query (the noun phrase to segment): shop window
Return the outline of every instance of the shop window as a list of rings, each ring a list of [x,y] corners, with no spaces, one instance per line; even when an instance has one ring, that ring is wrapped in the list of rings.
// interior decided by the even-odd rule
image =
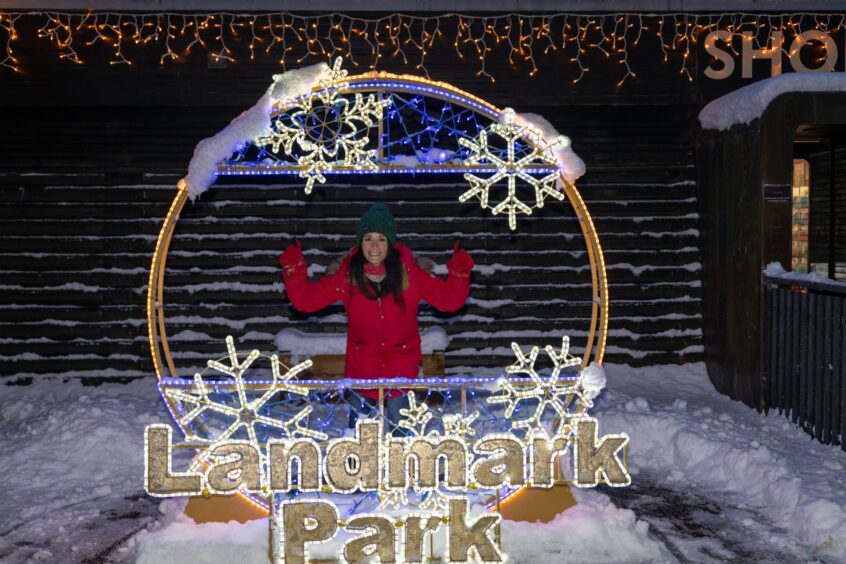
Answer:
[[[791,270],[795,272],[808,273],[809,257],[809,165],[807,160],[794,158],[792,194],[792,214],[791,247],[792,255]]]
[[[846,125],[828,125],[824,126],[801,126],[797,129],[794,146],[791,233],[791,269],[796,272],[812,272],[832,279],[846,280]]]

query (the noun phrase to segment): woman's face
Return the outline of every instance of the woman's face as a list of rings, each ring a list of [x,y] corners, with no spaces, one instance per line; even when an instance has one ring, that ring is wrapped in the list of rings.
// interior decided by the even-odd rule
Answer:
[[[361,247],[365,259],[373,266],[379,266],[385,261],[388,251],[388,241],[384,234],[376,232],[370,232],[365,234],[362,240]]]

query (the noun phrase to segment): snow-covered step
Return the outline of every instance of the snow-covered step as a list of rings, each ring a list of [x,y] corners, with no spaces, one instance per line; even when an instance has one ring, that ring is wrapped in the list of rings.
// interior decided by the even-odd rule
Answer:
[[[388,199],[397,214],[401,237],[419,254],[442,264],[448,259],[453,241],[459,238],[477,261],[469,303],[458,314],[443,314],[421,307],[421,326],[440,325],[453,335],[447,371],[474,361],[478,367],[497,367],[508,357],[511,339],[539,345],[565,331],[583,342],[591,311],[590,275],[581,227],[567,204],[551,203],[530,218],[520,218],[518,233],[510,233],[504,220],[481,213],[476,202],[456,203],[464,181],[460,177],[356,178],[316,187],[313,195],[305,198],[299,178],[221,178],[215,187],[184,209],[168,255],[164,312],[176,363],[196,364],[223,351],[222,340],[228,333],[266,351],[269,336],[288,326],[304,330],[344,331],[344,318],[338,305],[312,316],[293,311],[283,293],[277,255],[297,235],[317,276],[349,249],[361,210],[374,201]],[[15,196],[0,203],[0,253],[7,268],[0,280],[6,302],[19,309],[0,310],[0,353],[7,371],[31,374],[112,370],[152,373],[146,334],[147,275],[157,233],[175,191],[177,175],[143,176],[149,182],[127,181],[130,175],[72,177],[57,175],[3,177]],[[643,167],[632,154],[600,155],[579,187],[597,226],[605,253],[611,298],[608,359],[631,363],[672,362],[701,358],[700,275],[696,192],[685,143],[667,139],[664,167]],[[591,146],[614,146],[614,135],[604,131]],[[188,338],[192,332],[210,337],[208,341]]]

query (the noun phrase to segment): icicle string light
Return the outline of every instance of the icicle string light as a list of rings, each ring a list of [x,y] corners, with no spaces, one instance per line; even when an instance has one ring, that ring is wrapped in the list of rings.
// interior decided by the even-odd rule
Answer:
[[[726,13],[649,13],[587,14],[505,14],[481,16],[454,13],[426,16],[395,13],[370,20],[343,14],[299,15],[288,12],[248,14],[226,12],[208,13],[134,13],[100,12],[77,13],[28,11],[24,12],[0,12],[0,66],[20,72],[22,61],[13,55],[13,44],[21,39],[18,29],[22,24],[53,45],[59,58],[83,65],[84,55],[99,44],[112,47],[111,64],[133,64],[127,52],[151,45],[161,50],[160,65],[184,61],[196,49],[204,49],[212,60],[230,63],[255,59],[257,50],[267,56],[277,56],[283,69],[289,63],[301,64],[308,59],[328,60],[341,55],[354,67],[378,68],[388,62],[409,67],[428,76],[425,64],[430,51],[437,45],[453,50],[458,60],[478,59],[477,75],[496,80],[486,64],[494,51],[505,51],[506,62],[535,76],[544,57],[559,50],[572,52],[569,59],[579,71],[573,82],[579,82],[589,70],[583,62],[591,53],[621,68],[620,86],[629,79],[637,79],[630,58],[646,33],[654,33],[662,61],[678,66],[679,75],[694,80],[693,57],[701,38],[713,31],[727,31],[733,39],[749,33],[756,49],[772,48],[773,33],[784,33],[786,46],[805,31],[818,31],[834,36],[843,29],[845,14],[801,13],[779,14]],[[441,26],[454,26],[454,37],[445,37]],[[818,64],[826,59],[813,55]]]

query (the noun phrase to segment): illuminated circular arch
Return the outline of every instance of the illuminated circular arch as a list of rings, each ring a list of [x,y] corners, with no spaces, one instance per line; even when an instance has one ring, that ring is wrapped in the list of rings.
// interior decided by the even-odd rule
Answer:
[[[147,303],[148,336],[154,367],[159,381],[166,377],[165,369],[173,376],[178,376],[168,343],[163,310],[164,300],[164,277],[167,254],[178,218],[189,197],[188,186],[184,179],[179,182],[177,193],[168,211],[156,242],[148,284]],[[592,290],[591,319],[582,363],[584,367],[592,361],[601,365],[605,353],[608,316],[608,290],[604,259],[598,235],[586,206],[576,186],[566,178],[563,170],[559,168],[557,176],[564,193],[576,215],[585,241],[590,266]],[[494,122],[502,119],[506,111],[446,83],[433,81],[422,77],[381,72],[372,72],[344,78],[336,93],[358,95],[374,92],[377,96],[393,92],[419,95],[456,105]],[[412,167],[378,162],[363,170],[357,165],[331,165],[331,169],[324,169],[327,174],[431,172],[465,173],[491,169],[484,165],[456,162],[428,164]],[[219,173],[225,175],[306,174],[303,167],[290,164],[268,164],[227,162],[219,167]],[[325,85],[316,85],[309,94],[274,106],[271,117],[277,117],[297,104],[326,92]],[[533,129],[524,129],[521,139],[528,147],[548,152],[543,139]]]
[[[367,94],[369,103],[376,96],[382,102],[385,95],[399,93],[422,96],[458,106],[495,123],[501,122],[508,112],[448,84],[414,76],[372,72],[357,76],[343,78],[343,84],[335,88],[335,93],[357,97]],[[318,162],[319,168],[303,166],[302,162],[245,162],[230,158],[218,167],[218,174],[233,175],[297,174],[308,179],[307,194],[315,181],[323,182],[321,174],[440,172],[469,174],[492,171],[490,164],[452,159],[448,162],[423,163],[416,166],[401,165],[385,161],[369,162],[362,170],[361,163]],[[592,362],[602,364],[606,342],[608,307],[608,291],[604,260],[598,236],[586,206],[579,192],[559,164],[550,170],[575,212],[585,241],[591,272],[592,294],[590,325],[582,362],[583,367]],[[168,344],[163,310],[165,265],[176,223],[190,195],[188,181],[184,179],[178,183],[178,191],[169,209],[156,243],[148,285],[147,305],[149,344],[160,388],[166,383],[165,369],[172,376],[178,376]],[[343,125],[337,115],[330,115],[324,110],[319,123],[301,124],[320,127],[319,131],[311,130],[304,133],[313,141],[325,135],[337,137]],[[276,105],[271,112],[271,120],[285,115],[291,108],[327,93],[332,87],[323,82],[312,88],[309,94]],[[549,153],[549,146],[538,131],[524,127],[519,137],[532,153]],[[170,394],[161,393],[174,419],[187,436],[187,427],[180,422],[176,402]],[[430,381],[423,380],[414,384],[436,388],[450,385],[448,380]],[[262,500],[241,491],[246,499],[258,507],[266,507]],[[378,143],[382,143],[382,121],[378,121]],[[550,173],[542,166],[529,172]],[[538,200],[537,207],[543,207],[540,192],[536,192]],[[313,382],[310,387],[325,385],[329,383]],[[510,224],[513,230],[514,215],[511,209]],[[229,338],[230,356],[235,353]],[[492,209],[482,200],[482,207]],[[465,147],[473,144],[464,142]]]

